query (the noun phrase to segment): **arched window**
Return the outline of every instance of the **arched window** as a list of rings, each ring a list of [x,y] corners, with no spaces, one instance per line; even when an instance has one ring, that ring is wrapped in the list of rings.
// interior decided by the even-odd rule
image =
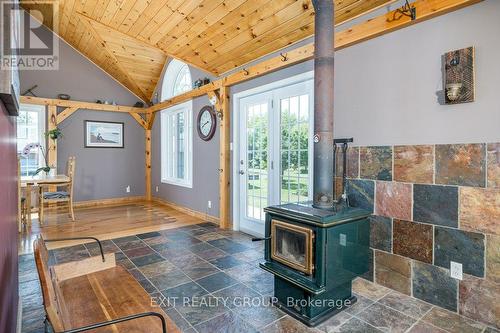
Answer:
[[[192,100],[176,105],[161,111],[161,182],[191,188],[192,186],[192,134],[193,130],[192,125],[192,115],[193,111]],[[177,95],[181,94],[192,89],[192,83],[191,74],[188,66],[179,60],[173,59],[169,63],[164,76],[160,99],[165,100]]]
[[[176,59],[172,59],[169,63],[163,80],[163,84],[162,88],[161,99],[164,100],[183,93],[192,89],[192,83],[191,74],[188,65]]]

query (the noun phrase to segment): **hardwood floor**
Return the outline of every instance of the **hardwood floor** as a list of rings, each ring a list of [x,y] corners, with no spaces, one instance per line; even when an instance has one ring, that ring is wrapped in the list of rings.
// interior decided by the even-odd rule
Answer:
[[[158,203],[143,201],[140,202],[98,207],[84,207],[75,209],[76,221],[72,222],[65,210],[47,212],[44,225],[40,226],[38,219],[34,215],[32,227],[24,230],[20,238],[19,249],[20,254],[33,252],[32,245],[33,241],[37,235],[42,234],[45,239],[80,237],[91,236],[103,240],[162,230],[170,229],[204,222],[203,220]],[[81,240],[77,241],[67,241],[47,244],[49,249],[64,247],[89,242]]]

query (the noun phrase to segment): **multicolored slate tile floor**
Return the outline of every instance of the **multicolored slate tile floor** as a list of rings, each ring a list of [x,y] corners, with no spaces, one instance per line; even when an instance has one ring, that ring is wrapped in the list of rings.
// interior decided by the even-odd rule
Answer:
[[[105,252],[116,252],[117,263],[125,267],[155,299],[184,332],[242,332],[284,332],[288,333],[309,332],[414,332],[478,332],[499,333],[499,331],[474,321],[362,279],[356,280],[353,287],[359,301],[349,309],[336,315],[318,327],[309,328],[262,300],[266,300],[273,294],[273,276],[257,267],[263,255],[262,242],[253,243],[248,235],[238,232],[222,230],[210,222],[185,227],[104,241]],[[22,299],[23,313],[23,333],[44,332],[44,312],[39,282],[32,253],[19,256],[20,270],[20,280],[19,291]],[[97,244],[85,244],[50,251],[50,264],[72,261],[98,254]],[[181,299],[188,297],[192,303],[180,301],[165,305],[165,297]],[[243,296],[255,300],[254,304],[242,304]],[[215,302],[216,298],[230,300],[225,303]]]

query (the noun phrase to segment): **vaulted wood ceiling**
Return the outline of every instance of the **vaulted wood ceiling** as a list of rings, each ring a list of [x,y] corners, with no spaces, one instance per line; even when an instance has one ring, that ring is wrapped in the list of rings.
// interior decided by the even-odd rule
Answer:
[[[150,100],[168,57],[175,57],[217,76],[310,36],[314,30],[314,13],[311,0],[59,0],[58,29],[57,33],[65,40],[138,96],[146,101]],[[336,4],[336,23],[340,24],[395,0],[333,0]],[[46,16],[48,6],[31,1],[20,1],[26,10],[36,9]]]

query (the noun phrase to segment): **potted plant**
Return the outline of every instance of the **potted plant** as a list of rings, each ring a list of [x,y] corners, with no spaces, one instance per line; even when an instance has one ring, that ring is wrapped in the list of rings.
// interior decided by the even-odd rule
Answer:
[[[53,140],[57,140],[57,139],[62,137],[62,131],[57,127],[53,129],[46,132],[45,135],[47,137],[48,137]]]
[[[41,167],[40,167],[35,171],[34,175],[36,175],[42,171],[46,173],[47,176],[49,174],[51,169],[49,165],[48,164],[47,156],[46,152],[43,147],[40,143],[28,143],[24,148],[21,154],[22,156],[27,157],[33,149],[38,149],[40,150],[45,162],[45,166]]]

